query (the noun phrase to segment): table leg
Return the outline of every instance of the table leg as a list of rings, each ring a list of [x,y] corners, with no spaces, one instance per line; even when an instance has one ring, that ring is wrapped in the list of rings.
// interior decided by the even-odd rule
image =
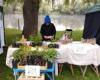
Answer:
[[[58,76],[58,64],[59,63],[55,62],[55,75]]]
[[[97,76],[99,77],[99,74],[98,67],[95,66]]]
[[[52,79],[54,80],[54,72],[52,72]]]
[[[93,67],[91,64],[90,68],[91,67],[94,72],[95,72],[98,77],[99,77],[99,74],[98,67],[96,66]]]
[[[58,66],[58,73],[61,74],[63,66],[63,63],[59,63]]]
[[[70,64],[70,68],[73,76],[74,76],[74,73],[73,66],[74,65]]]
[[[79,66],[81,70],[83,78],[84,78],[85,74],[87,70],[87,66],[86,65],[84,69],[80,66]]]
[[[17,76],[15,74],[15,80],[17,80]]]
[[[15,71],[14,74],[15,80],[17,80],[17,73]]]

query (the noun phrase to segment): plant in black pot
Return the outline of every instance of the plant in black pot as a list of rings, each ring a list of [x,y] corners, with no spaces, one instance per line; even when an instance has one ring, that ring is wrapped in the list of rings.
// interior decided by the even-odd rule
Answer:
[[[12,40],[12,47],[18,47],[22,45],[16,42],[20,40],[20,38],[18,36],[16,37]]]
[[[40,65],[43,63],[40,63],[44,61],[47,62],[42,58],[44,51],[42,48],[27,46],[28,45],[24,45],[22,46],[17,50],[15,51],[14,52],[12,56],[14,57],[14,62],[18,61],[18,65],[24,66],[25,65]]]
[[[57,55],[57,51],[55,49],[51,48],[52,49],[46,48],[46,49],[42,47],[37,47],[35,51],[34,49],[32,52],[32,58],[34,58],[30,60],[34,62],[31,64],[35,65],[46,66],[47,69],[47,64],[48,62],[52,62],[56,59]]]
[[[20,48],[13,53],[14,60],[17,60],[15,61],[19,60],[19,63],[18,64],[22,66],[27,65],[25,64],[30,65],[36,65],[45,66],[48,61],[49,61],[53,62],[55,59],[57,55],[57,51],[54,49],[47,49],[49,48],[45,49],[42,47],[35,47],[25,46],[21,46]]]
[[[54,44],[49,44],[48,47],[51,48],[59,48],[59,44],[56,44],[52,43]]]
[[[31,45],[34,47],[37,46],[41,46],[42,44],[41,38],[38,36],[31,36],[33,35],[29,36],[28,40],[33,42],[32,43]]]
[[[27,60],[29,60],[28,64],[31,60],[31,64],[33,65],[36,65],[45,66],[46,60],[43,59],[43,53],[45,53],[45,50],[43,48],[39,47],[35,47],[33,51],[32,49],[32,53],[29,57],[31,58]]]
[[[56,59],[57,55],[57,51],[56,50],[52,48],[51,49],[47,48],[49,49],[46,49],[44,55],[43,53],[43,58],[48,61],[52,62]]]
[[[18,50],[14,51],[13,55],[12,56],[14,57],[14,61],[19,61],[19,65],[26,65],[27,63],[27,56],[32,53],[31,51],[31,47],[29,46],[22,45],[24,46],[20,46],[20,48]]]

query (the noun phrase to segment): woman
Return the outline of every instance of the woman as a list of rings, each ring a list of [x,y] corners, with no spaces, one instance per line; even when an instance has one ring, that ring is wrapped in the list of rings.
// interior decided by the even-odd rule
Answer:
[[[55,27],[53,23],[51,23],[51,20],[49,16],[47,15],[44,20],[44,22],[41,27],[40,34],[41,32],[42,40],[45,41],[50,41],[55,38],[56,32],[56,31]]]

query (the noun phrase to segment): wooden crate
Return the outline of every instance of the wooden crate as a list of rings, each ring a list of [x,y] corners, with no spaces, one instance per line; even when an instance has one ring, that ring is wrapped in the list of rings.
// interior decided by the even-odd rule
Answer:
[[[47,68],[47,64],[46,62],[45,66],[40,66],[40,70],[46,70]],[[22,66],[18,64],[17,67],[19,69],[25,69],[25,66]]]
[[[38,77],[30,77],[32,76],[28,77],[24,75],[26,74],[22,73],[18,79],[19,80],[45,80],[45,75],[44,74],[40,74],[42,75]]]

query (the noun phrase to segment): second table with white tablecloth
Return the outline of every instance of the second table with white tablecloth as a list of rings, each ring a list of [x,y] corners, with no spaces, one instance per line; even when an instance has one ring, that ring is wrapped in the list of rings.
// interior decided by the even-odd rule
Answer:
[[[74,42],[66,44],[67,45],[60,45],[60,47],[58,50],[57,48],[58,54],[56,61],[56,69],[55,67],[56,71],[56,75],[58,75],[58,63],[67,63],[81,66],[90,65],[92,64],[97,67],[100,63],[100,46],[96,44],[94,45],[87,43],[83,43],[78,41],[74,41]]]

